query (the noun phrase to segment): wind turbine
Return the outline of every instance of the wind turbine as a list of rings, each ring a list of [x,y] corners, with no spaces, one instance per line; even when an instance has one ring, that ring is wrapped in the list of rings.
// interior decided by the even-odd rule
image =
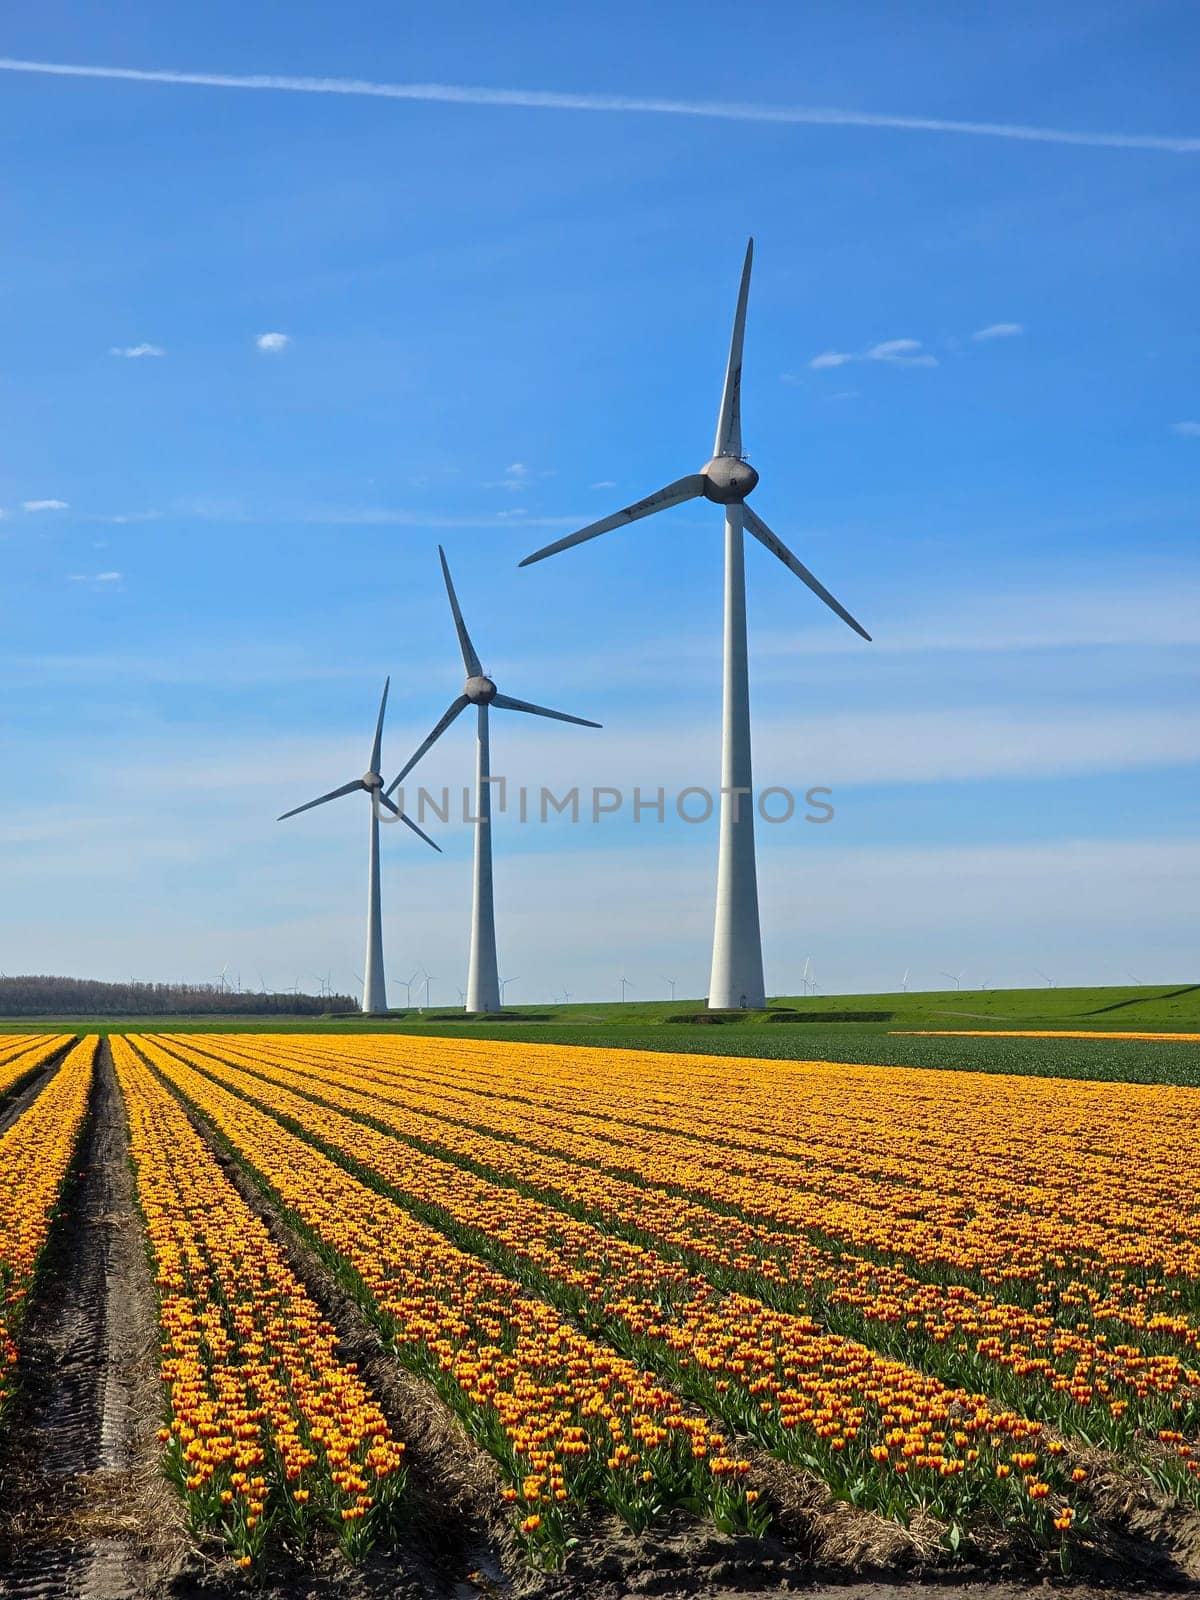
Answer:
[[[635,987],[630,980],[622,976],[619,980],[621,988],[621,1000],[623,1004],[626,1000],[626,991],[627,987]]]
[[[674,1003],[676,984],[677,980],[664,977],[662,981],[666,982],[669,986],[671,1003]]]
[[[367,770],[365,774],[314,800],[283,814],[278,820],[282,820],[360,790],[367,793],[371,802],[370,812],[368,908],[366,946],[366,978],[363,989],[362,1009],[365,1014],[386,1013],[387,1007],[383,952],[379,847],[379,805],[385,806],[431,847],[440,852],[440,848],[383,793],[383,780],[380,772],[382,735],[390,681],[390,677],[385,683]]]
[[[902,992],[907,993],[908,991],[908,981],[910,972],[910,968],[906,968],[902,980]]]
[[[700,497],[725,507],[724,645],[720,834],[713,953],[708,1005],[715,1009],[766,1007],[755,857],[743,532],[747,530],[865,640],[871,637],[745,502],[760,477],[743,455],[740,406],[743,342],[753,249],[751,238],[745,255],[712,457],[702,469],[524,558],[522,567],[650,515]]]
[[[956,991],[961,989],[961,980],[965,973],[965,969],[956,975],[939,969],[939,975],[945,976],[954,983]]]
[[[499,983],[501,1003],[503,1004],[505,992],[509,984],[519,981],[519,975],[500,979]]]
[[[489,723],[490,708],[504,709],[590,727],[600,727],[598,723],[500,694],[494,681],[485,675],[463,619],[444,552],[439,545],[442,570],[467,676],[464,688],[387,789],[388,797],[467,706],[474,705],[477,713],[477,783],[472,916],[466,1011],[474,1013],[498,1011],[502,1003],[497,963],[492,862],[491,790]]]
[[[1040,969],[1033,969],[1037,975],[1043,979],[1044,979],[1049,989],[1054,987],[1054,980],[1048,975]]]
[[[421,974],[419,969],[410,976],[409,980],[398,980],[398,987],[405,987],[406,995],[406,1009],[411,1009],[411,1004],[412,986]]]

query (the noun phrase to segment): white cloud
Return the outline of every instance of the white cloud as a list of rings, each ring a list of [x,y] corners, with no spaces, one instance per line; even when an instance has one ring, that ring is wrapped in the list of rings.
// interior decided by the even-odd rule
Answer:
[[[124,575],[120,572],[111,570],[92,574],[74,573],[68,575],[68,581],[96,587],[104,587],[119,583]]]
[[[505,468],[504,478],[483,483],[485,488],[502,488],[510,492],[515,492],[529,487],[530,467],[522,461],[514,461]],[[544,472],[541,476],[547,476]]]
[[[1024,333],[1023,325],[1015,322],[1003,322],[985,326],[972,333],[971,338],[975,341],[981,341],[1018,336]]]
[[[266,353],[280,353],[289,347],[292,342],[291,336],[280,332],[267,332],[256,336],[255,343],[259,350]]]
[[[68,503],[62,500],[50,498],[52,499],[27,500],[22,503],[24,511],[35,512],[61,510],[68,509]]]
[[[1180,436],[1200,437],[1200,421],[1187,420],[1174,423],[1171,430]]]
[[[936,357],[923,351],[921,341],[907,338],[884,341],[868,349],[865,354],[866,360],[885,362],[897,365],[931,367],[938,365]]]
[[[810,370],[825,370],[836,369],[856,361],[872,361],[901,366],[934,367],[938,365],[937,358],[924,350],[921,342],[907,337],[880,342],[860,353],[829,350],[811,359],[808,364]],[[781,381],[796,382],[795,375],[784,373]]]
[[[123,347],[110,347],[109,355],[130,359],[135,359],[151,357],[163,357],[167,354],[165,348],[149,343],[141,343],[136,345]]]
[[[591,484],[590,489],[597,490],[611,489],[617,487],[616,480],[600,480]]]

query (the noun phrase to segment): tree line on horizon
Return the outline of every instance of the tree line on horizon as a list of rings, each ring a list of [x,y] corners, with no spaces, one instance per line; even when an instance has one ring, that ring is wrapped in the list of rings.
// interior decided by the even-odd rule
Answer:
[[[0,976],[0,1016],[15,1017],[88,1015],[95,1016],[206,1015],[318,1015],[328,1012],[357,1012],[360,1004],[354,996],[334,994],[313,995],[296,992],[246,992],[221,984],[157,983],[136,981],[116,982],[45,975]]]

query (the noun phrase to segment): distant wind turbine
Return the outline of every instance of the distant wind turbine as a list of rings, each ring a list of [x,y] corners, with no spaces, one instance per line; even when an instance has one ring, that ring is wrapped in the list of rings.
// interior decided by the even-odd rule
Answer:
[[[629,980],[622,976],[619,980],[621,991],[621,1000],[623,1004],[626,999],[626,988],[636,986]]]
[[[670,1000],[673,1004],[675,999],[676,980],[672,978],[664,978],[662,980],[668,984],[670,992]]]
[[[1054,988],[1054,980],[1047,974],[1038,969],[1033,969],[1037,975],[1044,980],[1049,988]]]
[[[489,723],[490,708],[505,709],[589,727],[600,727],[598,723],[500,694],[493,680],[485,675],[462,616],[443,548],[438,546],[443,575],[467,676],[464,688],[386,790],[388,797],[468,705],[477,707],[477,786],[472,916],[468,984],[467,1010],[473,1013],[497,1011],[501,1003],[496,946],[493,881]]]
[[[902,992],[908,993],[908,981],[910,973],[910,969],[906,968],[902,980]]]
[[[961,980],[965,973],[965,969],[956,975],[939,969],[939,974],[948,978],[954,983],[956,990],[961,990]]]
[[[743,534],[747,530],[865,640],[871,637],[745,502],[760,478],[743,454],[740,405],[744,334],[753,249],[750,239],[744,261],[712,457],[701,470],[681,478],[641,500],[535,552],[519,564],[525,566],[666,509],[702,497],[725,508],[725,599],[720,834],[713,952],[708,1006],[717,1009],[766,1007],[756,871]]]
[[[420,970],[418,969],[412,974],[408,980],[397,980],[397,986],[405,988],[406,994],[406,1009],[410,1009],[412,1002],[412,986],[420,976]]]
[[[368,911],[366,945],[366,980],[363,991],[362,1010],[369,1015],[385,1012],[387,1007],[383,952],[379,847],[379,805],[385,806],[431,847],[440,852],[440,848],[383,793],[383,781],[380,771],[382,738],[390,678],[385,683],[367,770],[365,774],[281,816],[278,820],[283,820],[360,790],[368,794],[371,804],[370,810]]]
[[[519,981],[519,975],[500,979],[499,983],[501,1003],[503,1004],[505,996],[505,992],[508,985]]]

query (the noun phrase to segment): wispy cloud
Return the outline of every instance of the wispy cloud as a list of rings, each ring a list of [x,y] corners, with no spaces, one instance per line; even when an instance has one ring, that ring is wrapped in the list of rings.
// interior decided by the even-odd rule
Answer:
[[[867,351],[865,356],[866,360],[885,362],[897,365],[931,367],[938,365],[937,359],[933,355],[923,351],[921,341],[905,338],[885,341],[874,346]]]
[[[996,138],[1024,142],[1186,154],[1200,153],[1200,138],[1062,129],[1030,124],[921,117],[823,107],[767,105],[749,102],[665,98],[427,83],[397,84],[358,79],[261,74],[248,75],[55,63],[17,58],[0,58],[0,70],[50,76],[242,90],[336,95],[457,104],[618,114],[641,113],[755,123],[848,127]]]
[[[501,488],[511,492],[515,492],[528,488],[530,477],[530,468],[525,462],[515,461],[506,467],[504,477],[484,483],[484,488]]]
[[[151,343],[141,343],[135,345],[122,347],[118,346],[110,347],[110,355],[127,359],[154,358],[164,357],[166,352],[165,348]]]
[[[1200,421],[1186,420],[1177,422],[1172,425],[1172,431],[1178,435],[1194,437],[1200,437]]]
[[[922,342],[908,337],[880,342],[862,352],[826,351],[811,359],[808,365],[811,370],[835,369],[857,361],[870,361],[910,367],[934,367],[938,365],[937,358],[923,348]],[[784,381],[795,381],[790,374],[783,374]]]
[[[282,352],[288,348],[292,342],[291,336],[280,332],[266,332],[256,336],[255,343],[258,350],[266,353],[277,354]]]
[[[82,573],[73,573],[68,575],[68,581],[100,588],[107,587],[120,583],[123,577],[122,572],[109,570],[92,574]]]
[[[970,336],[972,340],[977,342],[1018,336],[1024,333],[1023,325],[1016,322],[1001,322],[985,326],[977,330]]]
[[[27,512],[55,511],[68,509],[68,503],[59,499],[49,498],[51,499],[41,499],[27,500],[22,503],[23,509]]]
[[[615,488],[617,485],[615,480],[600,480],[591,484],[590,488],[594,490],[602,490]]]

